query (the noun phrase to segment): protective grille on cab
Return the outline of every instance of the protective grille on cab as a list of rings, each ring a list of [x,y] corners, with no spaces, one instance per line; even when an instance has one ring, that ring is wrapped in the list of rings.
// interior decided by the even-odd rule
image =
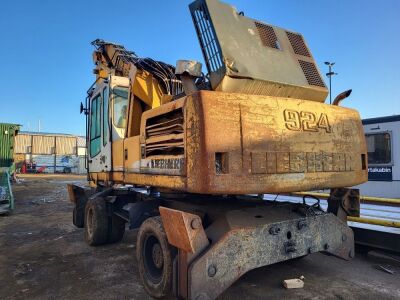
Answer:
[[[209,72],[213,72],[216,71],[223,66],[223,61],[221,52],[220,47],[216,38],[214,28],[207,8],[203,2],[200,2],[198,8],[191,10],[192,16],[199,39],[203,53],[206,58],[206,64]]]
[[[299,60],[299,63],[307,80],[307,82],[311,85],[323,87],[325,87],[325,85],[319,74],[319,73],[314,63],[309,62],[301,60]]]
[[[273,28],[274,27],[272,27],[258,22],[254,22],[257,29],[262,42],[264,46],[270,47],[272,48],[279,49],[279,45],[277,37]]]
[[[304,56],[311,57],[311,56],[305,43],[301,35],[289,32],[286,32],[288,38],[291,44],[295,54],[296,54]]]

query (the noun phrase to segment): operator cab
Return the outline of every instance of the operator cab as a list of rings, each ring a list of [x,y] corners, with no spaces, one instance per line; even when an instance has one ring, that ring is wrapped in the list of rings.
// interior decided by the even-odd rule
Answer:
[[[128,118],[129,96],[129,79],[124,77],[114,76],[109,76],[109,79],[99,79],[94,89],[90,90],[89,95],[89,109],[90,113],[88,117],[88,129],[89,141],[88,150],[89,155],[88,166],[91,172],[104,172],[112,170],[112,143],[122,140],[125,136],[126,132],[126,126]]]

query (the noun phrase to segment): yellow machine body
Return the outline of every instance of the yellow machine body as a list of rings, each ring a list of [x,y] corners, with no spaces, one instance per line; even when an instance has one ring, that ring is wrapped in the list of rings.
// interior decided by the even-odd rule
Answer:
[[[218,194],[272,193],[308,190],[356,185],[367,180],[366,161],[366,146],[359,114],[355,110],[324,104],[316,104],[309,101],[274,97],[207,91],[201,91],[143,113],[140,128],[140,135],[128,137],[112,143],[113,171],[109,174],[103,172],[89,173],[94,182],[107,180],[120,183],[162,187],[186,192]],[[175,117],[175,124],[163,121],[162,116],[173,113]],[[163,153],[167,144],[168,150]]]
[[[240,15],[230,6],[214,0],[202,0],[191,4],[191,10],[210,76],[209,86],[185,94],[182,85],[185,77],[173,74],[174,68],[163,63],[140,59],[122,46],[102,41],[95,41],[97,49],[94,53],[96,87],[90,91],[88,99],[88,140],[89,152],[88,169],[90,181],[94,184],[111,185],[116,183],[149,186],[183,192],[209,194],[278,193],[353,186],[367,181],[367,150],[360,116],[355,110],[323,103],[327,94],[327,90],[309,50],[301,35],[271,25],[267,25]],[[212,28],[216,53],[220,58],[218,68],[213,68],[213,56],[207,56],[206,44],[201,31],[204,21]],[[127,88],[125,121],[123,127],[117,127],[116,102],[122,99],[113,91],[120,86]],[[246,40],[243,46],[246,50],[240,48],[239,38]],[[162,63],[162,72],[153,72]],[[92,110],[101,104],[103,109]],[[229,29],[237,28],[231,35]],[[104,142],[99,146],[99,138]],[[97,150],[90,151],[95,145]]]

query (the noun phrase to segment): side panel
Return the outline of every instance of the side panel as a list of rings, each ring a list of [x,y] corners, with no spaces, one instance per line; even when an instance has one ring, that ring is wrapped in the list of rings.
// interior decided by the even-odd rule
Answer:
[[[124,141],[125,140],[122,139],[112,142],[112,170],[115,172],[122,172],[124,168]]]
[[[113,154],[128,149],[128,155],[124,182],[132,184],[141,184],[174,189],[193,193],[218,194],[276,193],[351,186],[367,181],[367,153],[365,140],[359,114],[351,109],[301,100],[275,97],[205,91],[200,92],[143,113],[140,140],[140,153],[133,154],[133,161],[140,155],[140,170],[131,159],[130,148],[136,141],[128,139],[125,148],[120,141],[113,144]],[[170,122],[168,113],[175,113],[181,106],[184,113],[184,149],[183,166],[176,161],[181,154],[170,157],[167,153],[152,155],[154,137],[150,137],[146,134],[149,128],[158,128],[161,123],[163,129],[175,127],[176,123],[165,126],[159,117],[166,118],[165,122]],[[162,150],[169,149],[176,150],[175,140],[156,145]],[[113,159],[118,166],[118,170],[122,169],[123,161],[122,157]]]
[[[124,144],[124,172],[129,173],[139,173],[140,171],[140,149],[139,136],[134,136],[129,138],[125,139]]]
[[[350,186],[367,181],[366,145],[360,118],[358,112],[346,108],[293,99],[240,94],[201,91],[189,98],[187,105],[188,127],[191,131],[187,138],[188,182],[188,191],[198,193],[225,193],[230,194],[253,193],[274,193]]]

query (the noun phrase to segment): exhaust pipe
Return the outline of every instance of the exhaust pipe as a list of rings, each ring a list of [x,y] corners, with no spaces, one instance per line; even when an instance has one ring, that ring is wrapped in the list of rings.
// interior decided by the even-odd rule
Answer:
[[[349,97],[352,91],[352,89],[348,90],[347,90],[343,92],[338,95],[337,95],[332,104],[333,105],[339,106],[340,102],[346,98]]]

